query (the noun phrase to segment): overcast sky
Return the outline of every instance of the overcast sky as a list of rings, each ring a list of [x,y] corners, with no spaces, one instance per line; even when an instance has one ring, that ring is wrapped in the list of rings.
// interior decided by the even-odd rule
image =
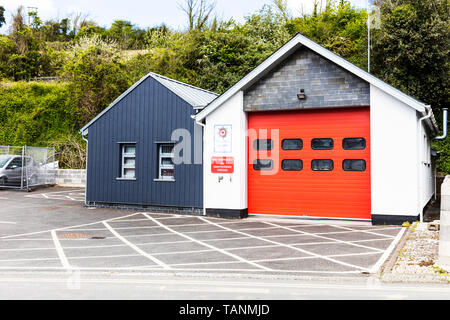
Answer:
[[[78,13],[89,14],[90,18],[103,26],[109,27],[113,21],[118,19],[127,20],[143,28],[160,25],[164,23],[175,29],[183,29],[186,25],[186,19],[183,12],[179,8],[178,4],[184,2],[184,0],[93,0],[0,0],[0,5],[4,6],[5,10],[5,17],[8,25],[0,29],[0,33],[6,33],[10,25],[11,19],[11,15],[21,4],[25,9],[28,7],[37,7],[39,15],[42,20],[55,19],[61,19],[68,16],[73,13]],[[215,11],[218,16],[223,19],[233,18],[241,23],[246,16],[259,10],[265,4],[270,4],[272,0],[216,0],[217,5]],[[306,13],[310,12],[312,8],[313,0],[288,0],[289,7],[296,16],[302,10]],[[366,6],[367,0],[350,0],[357,7]]]

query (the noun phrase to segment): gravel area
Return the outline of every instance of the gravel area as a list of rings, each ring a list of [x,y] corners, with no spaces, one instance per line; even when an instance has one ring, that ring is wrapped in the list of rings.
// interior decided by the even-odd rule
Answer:
[[[450,275],[449,270],[444,270],[437,265],[439,246],[439,231],[431,231],[427,229],[428,223],[417,223],[412,226],[412,230],[405,242],[403,246],[398,253],[397,259],[390,273],[393,275],[405,275],[428,276],[436,276],[441,277],[446,276],[450,281]]]

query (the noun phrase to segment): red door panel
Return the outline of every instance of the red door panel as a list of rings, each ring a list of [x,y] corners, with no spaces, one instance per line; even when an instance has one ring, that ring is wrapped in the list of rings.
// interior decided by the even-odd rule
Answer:
[[[359,108],[250,113],[248,122],[249,132],[256,132],[256,136],[249,133],[248,204],[250,214],[260,214],[284,215],[339,218],[370,219],[370,113],[368,108]],[[342,143],[344,138],[364,138],[366,143],[364,150],[344,150]],[[312,150],[311,141],[315,138],[333,138],[334,147],[330,150]],[[330,171],[313,171],[310,163],[315,159],[328,159],[333,161],[334,168]],[[345,171],[342,164],[345,159],[360,160],[365,160],[365,171]],[[281,164],[284,159],[301,159],[304,167],[299,171],[283,171]],[[302,139],[303,145],[302,150],[282,150],[282,139]],[[271,139],[273,144],[271,151],[255,151],[254,144],[256,139]],[[273,161],[273,169],[263,170],[255,170],[253,164],[256,159],[269,159]],[[363,170],[362,161],[352,162],[357,170]]]

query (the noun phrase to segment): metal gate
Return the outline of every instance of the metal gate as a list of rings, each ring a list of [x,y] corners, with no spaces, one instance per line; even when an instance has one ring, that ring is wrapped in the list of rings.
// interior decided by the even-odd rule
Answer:
[[[0,146],[0,189],[15,189],[28,190],[35,187],[55,184],[56,176],[56,171],[59,167],[54,148],[50,147],[36,147],[24,146],[20,147],[12,146]]]

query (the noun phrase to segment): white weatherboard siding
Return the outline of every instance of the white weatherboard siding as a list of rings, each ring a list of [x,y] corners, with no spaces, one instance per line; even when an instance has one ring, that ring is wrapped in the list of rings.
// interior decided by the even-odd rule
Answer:
[[[243,109],[243,92],[239,91],[225,102],[220,108],[208,115],[206,122],[204,137],[204,207],[214,209],[247,209],[247,139],[246,135],[247,129],[247,116]],[[214,153],[215,129],[215,125],[232,125],[232,149],[231,153]],[[223,174],[211,173],[211,158],[220,156],[234,157],[234,173],[230,174]],[[224,177],[220,182],[219,177]]]
[[[371,117],[370,121],[371,129],[371,198],[372,214],[385,215],[396,215],[417,216],[419,212],[418,171],[418,123],[416,110],[371,84]]]

